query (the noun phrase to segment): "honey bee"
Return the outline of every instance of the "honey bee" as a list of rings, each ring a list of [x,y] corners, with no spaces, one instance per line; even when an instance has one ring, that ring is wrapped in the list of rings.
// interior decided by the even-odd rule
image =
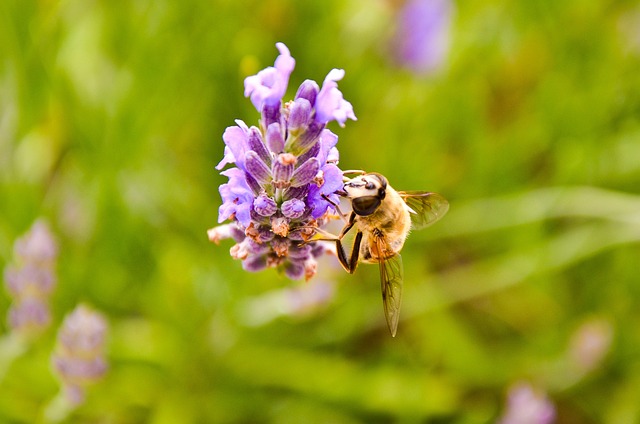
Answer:
[[[443,217],[449,209],[449,203],[444,197],[436,193],[420,191],[397,191],[390,186],[386,178],[379,173],[371,172],[360,175],[352,179],[345,178],[343,189],[335,192],[350,201],[352,210],[346,223],[339,235],[322,239],[335,242],[338,259],[345,270],[350,273],[354,273],[359,262],[379,264],[382,296],[384,313],[391,335],[395,337],[399,320],[403,281],[403,266],[400,252],[410,231],[424,228],[434,223]],[[350,255],[346,254],[342,241],[346,234],[355,228],[356,233]],[[337,207],[339,213],[344,216]]]

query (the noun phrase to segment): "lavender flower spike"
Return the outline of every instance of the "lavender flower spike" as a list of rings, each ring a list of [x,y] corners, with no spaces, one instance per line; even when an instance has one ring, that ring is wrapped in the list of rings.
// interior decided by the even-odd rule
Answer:
[[[302,83],[293,102],[282,102],[295,61],[284,44],[278,43],[279,56],[274,67],[270,67],[245,80],[245,93],[260,112],[260,126],[249,127],[239,120],[237,126],[227,128],[223,136],[225,144],[224,157],[216,169],[221,169],[230,164],[236,165],[222,172],[230,180],[219,188],[222,200],[219,212],[219,224],[229,219],[233,222],[208,230],[209,239],[216,243],[225,238],[233,238],[236,243],[230,250],[232,258],[243,260],[243,269],[254,272],[269,267],[277,269],[292,279],[313,277],[317,268],[316,257],[325,252],[311,239],[316,229],[334,217],[333,205],[338,200],[335,191],[342,187],[342,172],[338,167],[337,136],[324,127],[334,119],[342,126],[348,118],[355,119],[352,105],[344,99],[337,87],[337,81],[344,77],[344,71],[335,69],[329,73],[321,90],[315,82],[308,80]]]
[[[14,262],[7,267],[4,273],[6,289],[13,301],[8,313],[9,326],[17,333],[28,338],[36,336],[42,331],[47,328],[51,320],[50,316],[48,300],[55,286],[56,281],[55,268],[55,263],[58,253],[58,247],[47,224],[41,220],[37,220],[25,235],[17,240],[14,245]]]
[[[58,334],[56,350],[52,357],[52,364],[55,371],[62,382],[63,389],[69,402],[73,405],[79,405],[84,402],[86,388],[100,379],[105,373],[107,369],[107,363],[105,357],[105,339],[108,327],[105,319],[98,313],[81,304],[73,310],[64,320]]]

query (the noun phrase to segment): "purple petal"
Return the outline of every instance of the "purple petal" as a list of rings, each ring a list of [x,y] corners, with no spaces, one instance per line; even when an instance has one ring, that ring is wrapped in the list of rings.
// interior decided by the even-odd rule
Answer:
[[[274,123],[281,123],[281,105],[279,101],[277,104],[271,105],[266,104],[263,106],[261,114],[262,118],[262,126],[265,128]]]
[[[358,119],[354,115],[352,106],[348,101],[344,100],[342,93],[337,89],[337,82],[344,77],[345,71],[340,69],[332,69],[325,79],[322,87],[317,97],[315,106],[316,112],[316,120],[325,124],[333,120],[337,121],[342,127],[348,118],[354,120]]]
[[[295,280],[300,279],[304,277],[305,273],[304,263],[302,263],[297,261],[293,262],[293,261],[287,264],[285,268],[285,273],[288,278]]]
[[[291,56],[288,48],[282,43],[277,43],[276,46],[280,53],[275,62],[275,67],[269,67],[261,71],[256,75],[245,78],[245,97],[250,97],[253,104],[258,111],[262,111],[263,105],[274,105],[279,103],[284,95],[288,85],[289,77],[295,66],[295,61]]]
[[[338,136],[329,130],[325,128],[320,135],[320,144],[321,150],[318,156],[318,159],[323,166],[327,162],[329,153],[331,149],[335,147],[338,141]]]
[[[245,153],[248,149],[248,128],[244,122],[237,120],[238,125],[233,127],[227,127],[223,135],[223,139],[226,145],[223,159],[215,168],[219,170],[229,163],[235,163],[239,168],[244,169],[244,159]]]
[[[249,174],[245,172],[245,179],[246,183],[251,190],[255,196],[259,195],[263,190],[259,183]]]
[[[309,192],[307,198],[307,203],[311,209],[313,218],[318,218],[324,214],[331,205],[327,201],[322,198],[323,194],[328,196],[333,201],[337,200],[335,193],[337,190],[341,189],[343,184],[342,179],[343,174],[338,167],[332,164],[326,164],[322,169],[324,178],[324,182],[321,187],[311,184],[309,188]]]
[[[251,272],[256,272],[265,269],[267,265],[267,259],[266,255],[262,254],[263,255],[253,255],[248,257],[242,262],[242,266],[244,270]]]
[[[334,147],[330,149],[330,150],[327,157],[326,162],[332,164],[337,164],[339,161],[339,152],[337,148]]]
[[[295,260],[299,260],[303,261],[308,259],[311,255],[312,249],[311,245],[307,244],[302,245],[296,244],[292,244],[289,253],[289,257]]]
[[[322,193],[327,194],[331,194],[339,190],[343,187],[343,173],[336,165],[328,164],[324,166],[323,165],[322,170],[324,174],[324,183],[322,187]]]
[[[294,140],[289,147],[291,151],[295,152],[298,154],[302,154],[312,147],[317,142],[319,137],[325,126],[325,124],[314,120],[309,125],[304,132],[297,137],[293,137],[287,141]]]
[[[225,146],[224,151],[224,156],[222,160],[220,161],[216,167],[217,170],[221,170],[225,166],[230,163],[235,163],[235,158],[231,150],[228,146]]]
[[[219,210],[219,223],[223,222],[234,214],[236,218],[243,226],[247,227],[250,222],[250,210],[253,203],[254,195],[246,181],[244,172],[238,168],[231,168],[221,173],[229,178],[229,182],[220,186],[219,190],[223,202]]]
[[[308,193],[309,187],[309,186],[304,185],[306,186],[295,187],[291,187],[285,190],[283,197],[285,200],[294,199],[292,198],[299,199],[304,199]]]
[[[313,157],[318,157],[318,153],[320,152],[320,143],[314,143],[309,149],[298,157],[298,161],[302,163],[306,162],[309,159]]]

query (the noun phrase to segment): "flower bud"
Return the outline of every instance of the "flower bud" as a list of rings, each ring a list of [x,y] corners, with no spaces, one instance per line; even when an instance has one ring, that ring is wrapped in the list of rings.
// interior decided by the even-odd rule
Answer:
[[[300,86],[296,94],[295,99],[304,99],[308,100],[311,105],[315,104],[316,100],[319,90],[319,86],[315,81],[311,80],[305,80]]]
[[[281,127],[279,123],[273,123],[268,126],[266,134],[266,143],[269,149],[273,152],[277,154],[282,153],[284,149],[284,139],[282,133]]]
[[[298,199],[292,199],[284,202],[281,207],[282,212],[285,217],[292,219],[298,218],[304,214],[305,210],[305,203]]]
[[[310,121],[312,111],[312,107],[309,101],[303,98],[300,98],[293,102],[290,107],[288,126],[289,133],[294,136],[298,135],[300,131],[304,130],[308,125]]]
[[[267,184],[272,180],[271,172],[269,168],[259,156],[256,152],[252,151],[248,151],[245,156],[245,161],[246,171],[262,186]]]
[[[271,198],[265,194],[262,194],[256,198],[253,203],[254,209],[258,214],[264,217],[268,217],[274,214],[277,210],[277,205],[275,201]]]
[[[281,114],[280,113],[280,109],[281,105],[279,101],[277,104],[272,105],[264,104],[262,110],[262,124],[264,128],[268,128],[272,123],[279,123]]]
[[[262,140],[262,137],[257,127],[251,127],[247,143],[250,150],[252,150],[257,153],[261,160],[269,167],[271,163],[271,156],[265,145]]]
[[[318,142],[320,134],[325,127],[325,123],[320,122],[316,121],[312,121],[304,132],[301,133],[290,147],[291,151],[301,154],[305,152],[310,148],[316,143]]]

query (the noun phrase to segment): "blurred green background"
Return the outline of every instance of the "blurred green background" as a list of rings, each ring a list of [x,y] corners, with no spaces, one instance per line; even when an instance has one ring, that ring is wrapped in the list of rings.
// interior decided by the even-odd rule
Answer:
[[[103,311],[110,324],[108,376],[90,390],[87,403],[72,414],[70,422],[123,423],[493,423],[505,408],[508,387],[525,380],[549,395],[561,423],[631,423],[640,421],[640,6],[637,1],[476,1],[455,3],[447,64],[426,76],[413,73],[390,59],[394,22],[400,2],[377,1],[204,1],[2,0],[0,8],[0,267],[11,262],[13,243],[39,216],[48,219],[61,246],[51,329],[8,366],[0,382],[0,423],[35,423],[59,388],[48,363],[58,323],[80,301]],[[286,100],[307,77],[320,82],[332,67],[347,70],[339,88],[353,105],[358,121],[329,127],[340,136],[341,168],[382,172],[398,189],[438,191],[450,200],[451,211],[438,225],[411,235],[403,252],[405,268],[404,300],[397,338],[389,337],[382,312],[377,266],[362,266],[354,276],[342,272],[334,258],[326,258],[312,282],[291,281],[271,270],[249,275],[227,254],[232,243],[209,244],[205,230],[217,224],[218,186],[226,180],[214,168],[223,155],[222,132],[238,118],[254,126],[260,117],[243,93],[243,79],[274,63],[277,40],[286,43],[297,61]],[[11,301],[4,290],[0,296],[0,312],[4,315]]]

